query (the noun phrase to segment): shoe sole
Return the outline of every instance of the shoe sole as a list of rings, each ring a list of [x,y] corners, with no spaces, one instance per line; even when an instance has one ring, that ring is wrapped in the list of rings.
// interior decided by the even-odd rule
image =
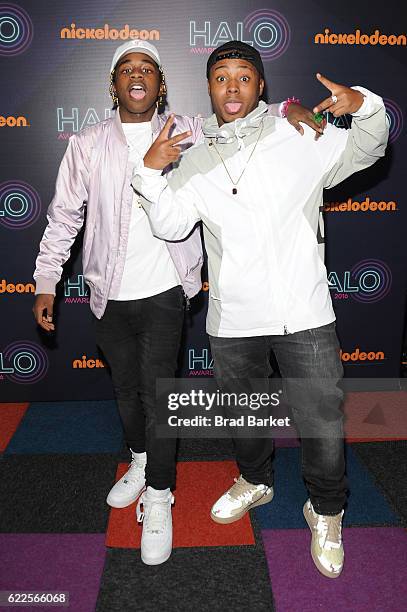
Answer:
[[[310,550],[313,561],[315,565],[321,574],[328,578],[332,578],[334,579],[339,577],[342,571],[343,566],[340,571],[336,573],[332,573],[327,570],[320,562],[313,549],[313,545],[314,531],[308,511],[303,507],[303,514],[306,521],[311,531],[311,545]]]
[[[144,564],[149,565],[159,565],[167,561],[171,555],[172,549],[171,549],[167,555],[167,552],[164,556],[156,558],[149,559],[146,557],[141,553],[141,559]]]
[[[115,502],[109,501],[109,494],[106,499],[106,503],[111,507],[120,509],[123,508],[127,507],[136,501],[140,496],[146,489],[145,485],[137,494],[138,495],[131,497],[130,501],[120,502]]]
[[[268,503],[272,501],[274,494],[274,490],[269,493],[264,495],[258,500],[247,506],[239,513],[234,515],[235,516],[223,518],[218,516],[211,513],[210,515],[212,520],[217,523],[222,524],[229,524],[239,520],[250,510],[258,506]]]

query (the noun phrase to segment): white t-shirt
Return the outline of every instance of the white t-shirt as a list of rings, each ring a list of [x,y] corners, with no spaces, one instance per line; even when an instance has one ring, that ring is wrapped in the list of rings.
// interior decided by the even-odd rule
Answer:
[[[134,194],[129,231],[125,265],[119,292],[115,297],[109,296],[109,299],[124,300],[142,299],[160,293],[180,284],[180,279],[166,245],[164,241],[154,237],[146,214],[138,201],[138,196]],[[152,143],[152,133],[151,122],[144,122],[140,123],[121,123],[129,148],[129,161],[138,162],[145,154]]]

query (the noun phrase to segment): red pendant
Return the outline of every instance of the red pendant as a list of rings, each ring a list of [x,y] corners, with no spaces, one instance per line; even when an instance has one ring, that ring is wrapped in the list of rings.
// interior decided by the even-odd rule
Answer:
[[[237,194],[237,189],[235,186],[232,190],[232,194],[235,195]]]

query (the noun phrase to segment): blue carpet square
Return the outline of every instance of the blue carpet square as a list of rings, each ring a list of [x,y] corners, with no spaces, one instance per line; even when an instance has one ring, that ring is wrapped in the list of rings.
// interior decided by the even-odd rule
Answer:
[[[271,503],[258,507],[254,511],[262,529],[280,529],[305,528],[305,522],[302,512],[302,507],[308,496],[307,491],[301,476],[301,450],[296,448],[277,449],[274,462],[275,474],[275,495]],[[350,493],[344,519],[344,526],[385,525],[400,525],[400,520],[390,507],[383,495],[375,485],[369,473],[361,464],[350,447],[346,446],[347,474],[349,482]]]
[[[31,403],[18,429],[11,440],[6,450],[6,454],[76,454],[99,453],[119,453],[123,443],[123,433],[120,419],[115,401],[55,402],[45,402]]]

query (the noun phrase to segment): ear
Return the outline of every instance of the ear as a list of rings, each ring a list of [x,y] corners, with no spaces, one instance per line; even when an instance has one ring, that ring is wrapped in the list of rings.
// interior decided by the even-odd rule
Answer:
[[[209,96],[211,95],[210,83],[208,79],[207,83],[207,87]]]
[[[261,97],[263,93],[264,87],[265,84],[264,79],[260,78],[259,83],[259,96]]]

